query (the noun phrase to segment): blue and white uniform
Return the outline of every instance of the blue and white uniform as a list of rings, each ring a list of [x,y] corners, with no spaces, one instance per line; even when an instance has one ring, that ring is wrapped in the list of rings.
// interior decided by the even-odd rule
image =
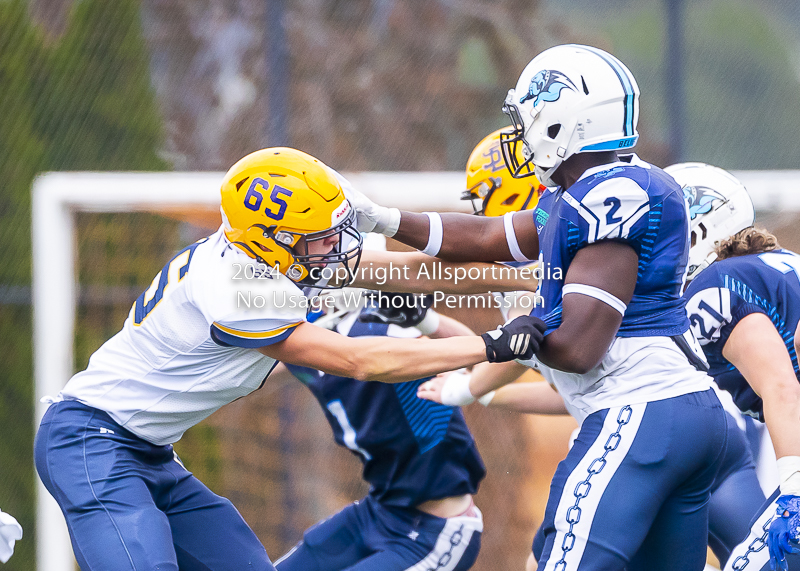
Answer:
[[[363,477],[370,485],[369,495],[306,531],[303,540],[276,564],[278,571],[333,571],[342,569],[364,571],[438,570],[448,571],[469,569],[477,557],[483,525],[480,512],[473,506],[467,514],[443,520],[414,508],[426,501],[475,493],[485,474],[484,466],[460,409],[417,398],[417,387],[428,379],[392,384],[359,381],[288,364],[288,369],[310,389],[324,410],[338,444],[351,450],[363,463]],[[367,336],[407,337],[420,335],[416,329],[376,323],[363,323],[357,320],[360,310],[349,314],[337,327],[338,332],[352,337]]]
[[[734,401],[743,412],[763,422],[763,403],[740,372],[722,356],[722,352],[729,336],[741,319],[753,313],[761,313],[769,317],[782,338],[799,380],[800,375],[794,337],[800,318],[800,256],[787,250],[776,250],[770,252],[736,257],[714,262],[694,279],[686,288],[687,309],[692,329],[702,345],[710,367],[710,373],[720,387],[731,393]],[[733,550],[725,569],[769,570],[769,555],[766,546],[766,530],[776,510],[775,504],[778,494],[777,490],[759,511],[749,536]],[[800,569],[800,556],[787,556],[791,569]]]
[[[698,357],[690,352],[689,325],[680,292],[688,255],[688,215],[681,188],[666,173],[634,157],[587,170],[570,189],[543,196],[533,216],[544,223],[539,234],[543,267],[562,270],[562,277],[542,281],[539,292],[545,304],[532,313],[547,322],[548,334],[560,326],[564,279],[578,250],[601,240],[621,241],[633,247],[639,258],[638,277],[632,300],[625,309],[617,336],[600,364],[586,374],[571,374],[539,364],[540,371],[558,390],[571,414],[581,422],[581,429],[573,447],[555,473],[543,524],[544,543],[539,559],[539,570],[614,569],[702,569],[705,560],[709,493],[726,443],[726,415],[711,387],[711,379],[691,363]]]
[[[263,274],[261,279],[237,280],[243,268],[254,261],[228,242],[221,230],[181,251],[158,274],[149,288],[136,300],[121,330],[92,355],[87,369],[73,376],[46,412],[35,440],[35,466],[46,488],[57,500],[66,518],[76,557],[83,571],[210,569],[274,570],[261,543],[229,501],[214,494],[181,465],[171,447],[186,430],[226,404],[259,388],[277,362],[251,349],[284,340],[305,318],[305,309],[274,303],[284,295],[300,298],[303,294],[288,278],[276,272]]]

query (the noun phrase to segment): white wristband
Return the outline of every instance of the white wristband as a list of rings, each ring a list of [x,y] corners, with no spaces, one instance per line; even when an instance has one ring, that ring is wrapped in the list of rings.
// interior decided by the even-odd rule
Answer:
[[[416,327],[422,334],[428,336],[434,333],[438,330],[440,323],[440,316],[432,309],[428,309],[424,318]]]
[[[400,209],[394,208],[389,208],[386,217],[385,226],[380,231],[380,233],[388,237],[393,237],[397,232],[399,228],[401,217]]]
[[[496,393],[496,391],[494,390],[477,399],[483,406],[489,406],[490,403],[494,397]]]
[[[441,390],[441,394],[442,404],[450,406],[465,406],[474,402],[476,398],[470,393],[469,384],[471,376],[469,373],[455,372],[447,376]]]
[[[785,456],[777,460],[777,465],[780,482],[780,491],[781,495],[791,495],[800,496],[800,456]]]
[[[624,317],[627,306],[622,301],[612,294],[597,287],[583,284],[571,283],[562,286],[562,297],[567,294],[572,293],[577,293],[598,299],[616,310]]]
[[[421,251],[430,256],[436,256],[439,252],[441,248],[443,239],[443,225],[439,213],[433,212],[423,212],[429,218],[429,238],[426,247]]]
[[[532,261],[523,254],[520,250],[513,224],[512,217],[516,213],[512,212],[504,214],[503,219],[505,234],[510,253],[517,262],[525,262]]]

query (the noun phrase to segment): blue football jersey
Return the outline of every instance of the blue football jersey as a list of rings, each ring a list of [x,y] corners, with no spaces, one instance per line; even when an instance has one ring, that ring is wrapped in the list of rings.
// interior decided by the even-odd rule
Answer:
[[[571,187],[549,195],[533,213],[538,224],[543,223],[540,233],[540,257],[545,275],[538,292],[544,299],[544,305],[532,313],[546,321],[549,331],[556,329],[561,321],[562,287],[571,263],[579,249],[602,240],[623,241],[635,250],[639,258],[637,283],[618,332],[617,337],[676,336],[688,331],[689,326],[680,292],[688,258],[688,215],[681,188],[672,178],[661,170],[632,156],[615,163],[590,169]]]
[[[541,233],[548,220],[553,205],[557,200],[559,193],[557,190],[549,188],[543,192],[536,207],[533,212],[533,216],[536,224],[537,233]]]
[[[363,463],[363,477],[370,485],[370,495],[386,506],[412,507],[429,500],[475,493],[485,474],[485,467],[460,409],[421,399],[416,396],[418,386],[430,378],[400,383],[364,382],[328,374],[312,369],[286,364],[287,368],[310,389],[321,405],[332,428],[337,443],[350,449]],[[338,331],[351,337],[366,336],[391,336],[393,325],[357,322],[357,314],[352,314],[338,326]]]
[[[752,313],[762,313],[769,317],[783,339],[799,380],[800,376],[794,338],[800,318],[800,256],[787,250],[777,250],[765,253],[734,257],[714,262],[689,283],[684,296],[687,301],[687,309],[693,332],[702,345],[710,367],[709,374],[713,376],[718,385],[732,394],[734,401],[741,410],[763,421],[763,403],[738,370],[722,356],[723,348],[731,332],[742,318]]]

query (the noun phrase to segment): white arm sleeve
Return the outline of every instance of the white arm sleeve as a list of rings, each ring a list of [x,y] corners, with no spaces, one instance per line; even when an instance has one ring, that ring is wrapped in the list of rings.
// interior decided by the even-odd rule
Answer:
[[[514,212],[510,212],[503,215],[504,228],[508,246],[513,258],[518,262],[527,262],[532,261],[523,254],[519,246],[513,225],[513,220],[512,220]]]

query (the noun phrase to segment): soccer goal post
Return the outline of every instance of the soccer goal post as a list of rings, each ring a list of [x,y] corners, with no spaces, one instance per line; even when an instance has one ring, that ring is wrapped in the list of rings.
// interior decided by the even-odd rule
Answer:
[[[33,339],[35,395],[35,424],[37,428],[47,406],[39,401],[45,396],[56,396],[74,372],[74,341],[78,286],[75,267],[77,258],[75,218],[78,213],[119,213],[148,212],[186,219],[219,222],[219,187],[224,173],[96,173],[49,173],[39,176],[33,184],[32,215],[33,270]],[[416,211],[471,211],[470,203],[458,200],[464,185],[464,172],[409,173],[389,172],[346,174],[356,188],[380,204]],[[37,479],[37,567],[39,571],[74,571],[74,559],[65,523],[59,507]],[[748,188],[759,212],[800,213],[800,171],[744,171],[735,173]]]

